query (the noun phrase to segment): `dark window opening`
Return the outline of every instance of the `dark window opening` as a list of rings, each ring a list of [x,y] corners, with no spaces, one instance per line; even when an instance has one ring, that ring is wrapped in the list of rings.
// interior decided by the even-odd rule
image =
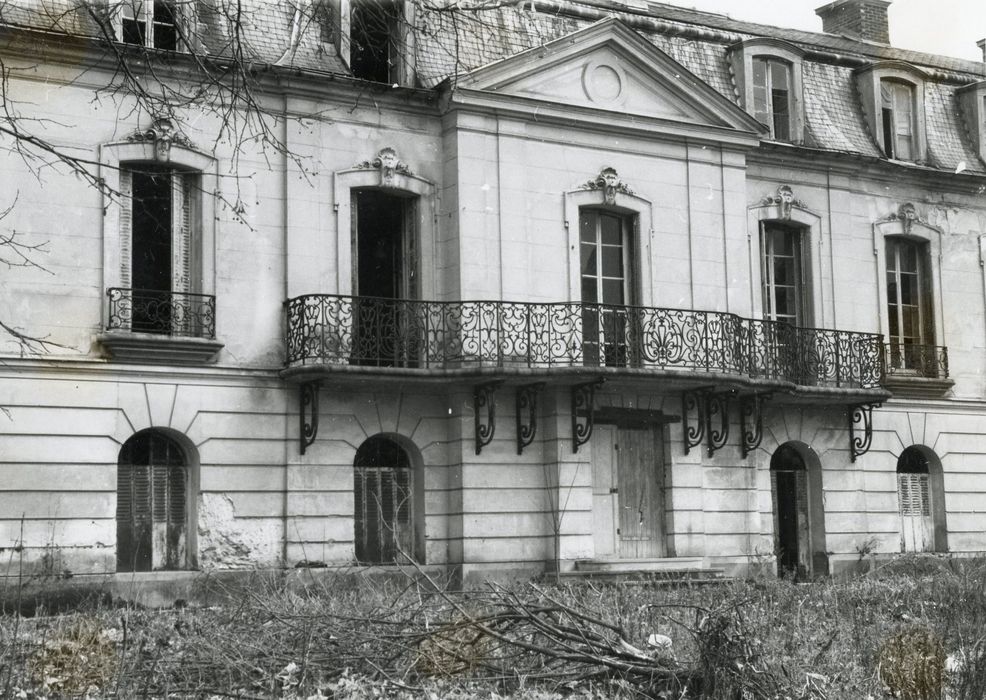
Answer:
[[[414,557],[412,471],[407,452],[393,441],[382,437],[373,437],[364,442],[358,450],[354,462],[354,531],[356,560],[361,563],[392,563],[405,556]]]
[[[353,192],[352,207],[356,245],[356,291],[358,297],[354,311],[354,346],[351,361],[355,364],[375,366],[415,366],[421,335],[410,301],[417,297],[413,221],[414,201],[377,190],[358,190]]]
[[[155,0],[153,4],[153,46],[158,49],[173,50],[177,49],[177,29],[174,3],[161,0]]]
[[[355,0],[350,14],[350,66],[354,76],[369,81],[390,83],[395,79],[399,58],[397,39],[397,32],[399,24],[399,14],[395,3],[375,0]]]
[[[138,170],[132,170],[133,205],[132,218],[133,253],[132,262],[132,284],[135,294],[147,301],[134,304],[131,329],[138,332],[169,333],[171,328],[172,252],[172,172],[164,169],[145,166]]]
[[[145,571],[183,568],[187,563],[186,464],[181,448],[168,438],[153,431],[134,436],[123,445],[118,462],[117,511],[117,571]]]
[[[126,43],[173,51],[178,48],[177,10],[175,0],[127,0],[122,7],[121,40]]]

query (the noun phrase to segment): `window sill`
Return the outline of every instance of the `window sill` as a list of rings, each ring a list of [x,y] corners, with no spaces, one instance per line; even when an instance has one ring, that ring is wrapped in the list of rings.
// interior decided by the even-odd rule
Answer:
[[[905,374],[896,374],[883,378],[883,386],[893,394],[894,398],[914,398],[918,399],[941,398],[954,386],[954,380],[947,378],[942,379],[922,377],[916,374],[911,375]]]
[[[181,365],[190,365],[203,364],[214,361],[216,355],[225,346],[220,341],[210,339],[168,336],[155,334],[120,331],[108,331],[96,336],[99,342],[105,349],[110,359],[121,362]]]

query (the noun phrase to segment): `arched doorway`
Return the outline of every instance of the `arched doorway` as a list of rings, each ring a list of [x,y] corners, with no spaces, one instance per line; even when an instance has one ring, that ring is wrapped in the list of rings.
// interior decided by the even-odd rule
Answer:
[[[941,462],[933,451],[924,446],[912,445],[904,450],[899,456],[896,467],[899,511],[901,520],[901,551],[908,552],[946,551],[943,485]]]
[[[809,446],[799,442],[788,442],[779,446],[772,455],[770,464],[774,521],[775,545],[779,574],[800,578],[828,574],[828,563],[825,551],[825,534],[822,498],[821,466],[816,455]]]
[[[809,549],[809,533],[807,499],[807,473],[803,458],[789,445],[782,445],[773,454],[770,465],[774,500],[775,528],[775,552],[777,556],[779,574],[805,575],[810,569],[810,559],[805,559]]]
[[[134,435],[123,446],[118,457],[117,500],[117,571],[128,572],[176,569],[186,568],[189,560],[188,547],[188,461],[185,453],[176,441],[159,431],[149,430]]]
[[[354,539],[356,561],[367,564],[385,564],[403,560],[403,555],[419,559],[415,531],[415,478],[409,454],[397,441],[384,436],[374,436],[365,441],[357,451],[354,463]]]

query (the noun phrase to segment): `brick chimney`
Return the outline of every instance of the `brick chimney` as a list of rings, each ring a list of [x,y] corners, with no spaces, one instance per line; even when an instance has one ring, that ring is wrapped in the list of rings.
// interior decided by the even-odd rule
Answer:
[[[887,7],[892,3],[888,0],[836,0],[815,10],[816,14],[822,18],[824,33],[845,35],[865,40],[886,44],[890,43]]]

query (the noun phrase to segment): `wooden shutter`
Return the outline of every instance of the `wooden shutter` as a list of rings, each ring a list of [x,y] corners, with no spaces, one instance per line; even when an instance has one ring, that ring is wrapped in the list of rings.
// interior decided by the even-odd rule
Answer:
[[[132,172],[123,168],[119,171],[120,181],[119,188],[120,194],[119,217],[120,252],[120,286],[124,288],[132,288],[132,266],[133,244],[132,219],[133,200],[132,193]]]
[[[419,294],[418,281],[418,259],[416,221],[417,208],[419,204],[415,199],[403,202],[403,224],[402,257],[399,268],[402,276],[401,297],[407,299],[417,299]]]
[[[191,184],[192,176],[177,172],[172,174],[172,288],[173,292],[186,293],[191,291],[192,218],[191,213],[193,194]]]
[[[899,503],[900,512],[902,516],[920,516],[927,517],[931,515],[930,502],[929,478],[927,474],[898,473]]]

